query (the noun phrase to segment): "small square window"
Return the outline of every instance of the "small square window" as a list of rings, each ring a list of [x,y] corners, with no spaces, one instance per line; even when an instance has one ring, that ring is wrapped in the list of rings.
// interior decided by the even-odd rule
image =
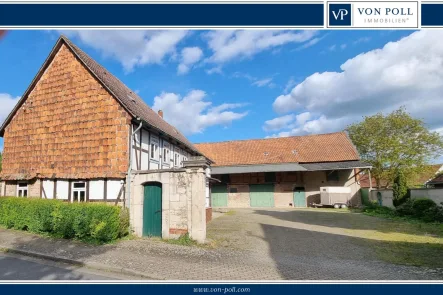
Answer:
[[[17,187],[17,196],[20,197],[25,197],[25,199],[28,195],[28,183],[26,182],[18,182]]]
[[[72,202],[86,202],[86,183],[84,182],[74,182],[72,185]]]
[[[333,171],[326,171],[326,175],[327,181],[339,181],[339,171],[335,170],[331,170]]]

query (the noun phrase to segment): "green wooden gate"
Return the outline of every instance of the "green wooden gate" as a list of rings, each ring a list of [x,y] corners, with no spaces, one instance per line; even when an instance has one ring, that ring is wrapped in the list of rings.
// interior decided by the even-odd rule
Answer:
[[[304,188],[300,188],[296,187],[294,191],[294,207],[306,207],[306,200]]]
[[[151,236],[162,237],[162,187],[160,183],[147,183],[144,188],[143,216],[143,236]]]
[[[228,201],[227,186],[223,185],[218,185],[216,186],[212,186],[211,189],[211,207],[227,207],[228,205]]]
[[[274,207],[274,185],[272,184],[260,184],[258,185],[250,185],[250,206],[253,207]]]

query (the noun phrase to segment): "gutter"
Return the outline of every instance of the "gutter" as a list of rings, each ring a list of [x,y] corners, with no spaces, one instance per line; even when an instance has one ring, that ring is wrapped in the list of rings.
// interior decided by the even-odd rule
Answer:
[[[127,179],[126,183],[128,187],[127,192],[128,190],[128,196],[126,204],[127,209],[128,208],[130,208],[131,192],[131,182],[132,170],[133,154],[132,150],[133,142],[134,135],[142,128],[143,124],[142,120],[139,119],[141,118],[136,118],[141,121],[139,126],[136,130],[131,133],[130,140],[129,153],[130,151],[129,160],[129,166],[127,175]]]

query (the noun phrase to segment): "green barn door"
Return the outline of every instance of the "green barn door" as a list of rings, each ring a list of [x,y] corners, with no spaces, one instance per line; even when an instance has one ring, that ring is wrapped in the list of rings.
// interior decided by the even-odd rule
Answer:
[[[274,185],[272,184],[261,184],[259,185],[250,185],[250,206],[253,207],[274,207]]]
[[[211,189],[211,207],[227,207],[228,205],[228,201],[227,186],[219,185],[217,186],[212,186]]]
[[[147,184],[144,188],[143,218],[143,236],[151,236],[162,237],[162,188],[161,184],[157,183],[150,183],[152,184]]]
[[[295,188],[294,193],[294,207],[306,207],[306,200],[304,188]]]

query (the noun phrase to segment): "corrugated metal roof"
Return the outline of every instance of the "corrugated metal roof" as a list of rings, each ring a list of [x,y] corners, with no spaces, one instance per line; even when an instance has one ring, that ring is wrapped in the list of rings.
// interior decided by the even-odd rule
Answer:
[[[357,168],[371,168],[373,167],[369,164],[361,161],[347,161],[343,162],[337,162],[315,163],[305,163],[300,165],[305,168],[308,171],[330,170],[352,169]]]

